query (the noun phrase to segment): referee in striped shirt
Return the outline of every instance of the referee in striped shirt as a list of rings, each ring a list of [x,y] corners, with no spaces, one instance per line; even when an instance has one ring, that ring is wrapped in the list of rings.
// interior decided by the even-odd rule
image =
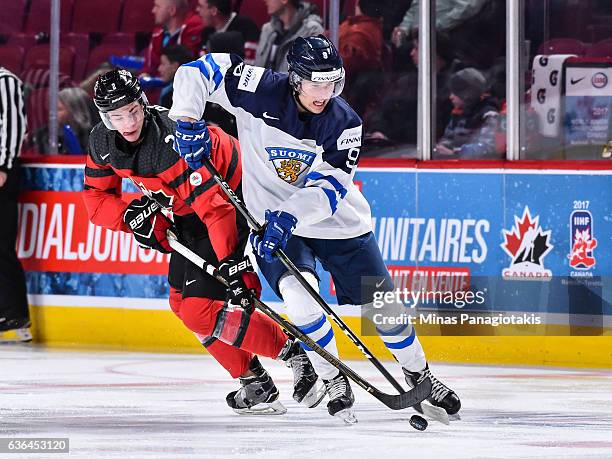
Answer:
[[[27,341],[31,339],[29,328],[30,323],[24,270],[16,254],[16,242],[18,213],[17,202],[19,190],[19,167],[18,158],[27,128],[23,84],[16,76],[4,68],[0,66],[0,216],[1,220],[0,225],[0,341]]]

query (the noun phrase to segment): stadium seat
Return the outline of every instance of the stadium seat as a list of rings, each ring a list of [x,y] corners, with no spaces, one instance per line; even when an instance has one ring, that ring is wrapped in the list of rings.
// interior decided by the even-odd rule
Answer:
[[[104,45],[128,45],[134,47],[135,43],[135,33],[129,33],[119,32],[117,33],[113,33],[105,35],[102,39],[101,44]]]
[[[134,50],[134,45],[108,44],[103,44],[93,49],[90,53],[86,69],[85,75],[88,75],[98,68],[102,63],[107,62],[111,55],[120,55],[133,54]]]
[[[17,75],[19,75],[22,69],[23,60],[24,54],[24,49],[20,46],[9,44],[5,45],[0,45],[0,64],[7,69]]]
[[[24,20],[26,5],[26,0],[8,0],[2,1],[2,5],[0,8],[0,35],[8,35],[21,32]]]
[[[612,38],[608,38],[593,44],[587,52],[587,56],[592,57],[612,57]]]
[[[538,49],[538,54],[550,55],[555,54],[574,54],[581,56],[585,54],[585,47],[581,40],[570,38],[556,38],[543,42]]]
[[[138,32],[144,32],[149,33],[155,28],[153,15],[151,11],[153,6],[153,0],[125,0],[124,8],[123,8],[120,31],[125,32],[129,32],[133,33]]]
[[[25,51],[36,45],[36,39],[34,34],[29,34],[21,33],[19,34],[13,34],[8,37],[7,44],[10,44],[22,47]]]
[[[50,29],[51,0],[31,0],[29,11],[26,18],[24,29],[25,32],[30,33],[44,32],[49,33]],[[73,0],[62,0],[60,10],[60,30],[64,32],[70,31],[73,5]]]
[[[104,0],[75,0],[74,4],[73,13],[72,31],[83,33],[100,33],[102,34],[114,32],[118,30],[121,7],[121,0],[115,0],[110,1]]]
[[[239,14],[248,17],[254,21],[260,29],[264,23],[269,21],[270,17],[268,14],[264,4],[263,4],[262,0],[243,0],[240,6]]]
[[[88,34],[71,32],[69,33],[62,34],[61,39],[62,45],[72,47],[76,53],[77,59],[75,59],[72,76],[72,80],[79,81],[84,78],[85,69],[86,67],[89,54],[89,49],[90,47]]]
[[[47,44],[40,44],[33,47],[27,51],[23,67],[24,71],[29,69],[42,68],[49,68],[49,50],[50,46]],[[72,76],[75,57],[73,47],[61,46],[59,56],[59,64],[60,72]]]
[[[48,88],[45,87],[31,90],[28,94],[26,104],[26,111],[28,122],[28,130],[31,135],[38,129],[46,123],[49,115],[49,93]]]

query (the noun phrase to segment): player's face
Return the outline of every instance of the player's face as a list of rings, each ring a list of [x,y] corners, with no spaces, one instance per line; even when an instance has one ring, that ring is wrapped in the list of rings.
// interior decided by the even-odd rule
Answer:
[[[335,82],[326,82],[322,83],[303,80],[300,85],[300,89],[298,96],[301,104],[311,112],[318,114],[323,111],[331,98],[333,94],[335,86]]]
[[[117,131],[129,142],[136,142],[140,137],[144,120],[144,111],[142,106],[137,100],[127,105],[116,110],[108,112],[109,119]]]

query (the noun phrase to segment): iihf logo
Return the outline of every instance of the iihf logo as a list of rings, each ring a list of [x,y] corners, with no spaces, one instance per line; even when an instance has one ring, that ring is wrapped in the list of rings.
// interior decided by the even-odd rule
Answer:
[[[550,243],[551,231],[543,231],[539,223],[539,216],[531,217],[528,207],[526,206],[521,219],[515,216],[515,223],[511,231],[503,230],[505,242],[501,244],[502,249],[513,259],[510,266],[502,271],[503,278],[509,280],[551,280],[552,272],[544,267],[544,258],[554,246]]]
[[[570,217],[570,254],[568,255],[570,267],[578,270],[587,271],[594,267],[596,263],[594,255],[594,250],[597,246],[597,239],[594,238],[593,229],[593,221],[592,214],[586,210],[574,210]]]

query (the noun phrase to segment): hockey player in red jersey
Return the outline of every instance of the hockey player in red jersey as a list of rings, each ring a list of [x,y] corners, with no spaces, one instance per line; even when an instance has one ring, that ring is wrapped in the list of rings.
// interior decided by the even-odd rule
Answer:
[[[227,404],[239,413],[283,413],[285,409],[278,399],[278,390],[255,354],[285,361],[294,371],[294,399],[309,406],[316,405],[324,393],[317,389],[317,376],[300,344],[287,336],[277,324],[253,308],[253,296],[260,296],[261,284],[244,252],[249,228],[204,168],[193,172],[173,149],[175,127],[163,107],[149,106],[137,79],[125,70],[113,70],[99,77],[95,86],[94,100],[103,121],[92,130],[85,172],[84,199],[89,218],[95,224],[114,230],[132,232],[139,245],[166,253],[173,252],[167,240],[167,230],[172,229],[185,244],[205,259],[216,264],[220,273],[229,283],[229,289],[193,265],[176,252],[172,253],[169,266],[170,304],[173,311],[232,376],[240,378],[241,388],[227,395]],[[241,161],[238,141],[219,129],[212,127],[205,133],[205,143],[217,168],[236,192],[241,193]],[[128,203],[121,199],[122,178],[130,179],[142,192],[143,196]],[[174,215],[173,223],[162,212],[162,208]]]

